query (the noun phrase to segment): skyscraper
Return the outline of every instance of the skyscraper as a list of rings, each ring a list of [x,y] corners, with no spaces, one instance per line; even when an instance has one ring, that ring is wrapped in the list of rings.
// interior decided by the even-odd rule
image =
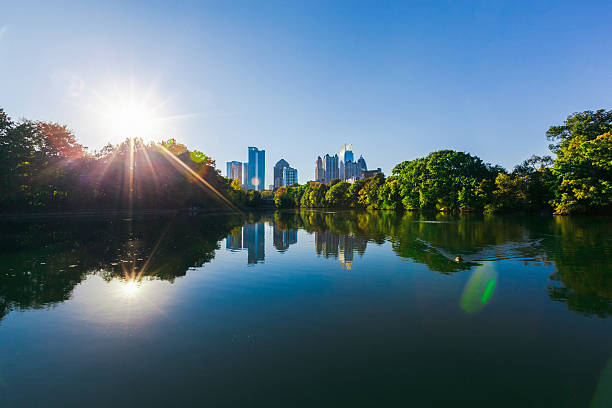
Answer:
[[[338,163],[338,155],[331,156],[328,154],[326,154],[323,159],[324,178],[324,182],[327,183],[334,179],[339,178]]]
[[[232,162],[227,162],[227,178],[231,179],[232,180],[237,179],[241,181],[242,182],[243,175],[242,174],[242,163],[237,161],[230,161]]]
[[[315,179],[313,179],[317,182],[324,182],[325,178],[323,164],[322,160],[320,156],[318,156],[315,166]]]
[[[265,150],[260,150],[255,147],[248,147],[248,176],[246,185],[247,189],[252,189],[260,191],[265,190]]]
[[[340,148],[339,161],[339,178],[342,180],[346,180],[351,177],[347,177],[346,170],[346,163],[350,161],[350,162],[354,162],[354,157],[352,149],[352,144],[345,144]]]
[[[298,173],[297,169],[290,167],[286,167],[282,169],[282,186],[290,186],[294,184],[298,183]]]
[[[276,189],[283,185],[283,169],[289,167],[289,163],[283,159],[280,159],[276,164],[273,171],[274,173],[274,189]]]

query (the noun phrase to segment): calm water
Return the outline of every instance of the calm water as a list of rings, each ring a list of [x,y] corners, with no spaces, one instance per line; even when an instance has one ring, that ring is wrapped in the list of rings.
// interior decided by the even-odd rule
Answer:
[[[260,406],[265,407],[323,406],[612,407],[612,218],[523,217],[515,218],[430,216],[383,213],[286,212],[266,215],[230,216],[153,216],[126,218],[68,218],[2,223],[0,255],[0,407]]]

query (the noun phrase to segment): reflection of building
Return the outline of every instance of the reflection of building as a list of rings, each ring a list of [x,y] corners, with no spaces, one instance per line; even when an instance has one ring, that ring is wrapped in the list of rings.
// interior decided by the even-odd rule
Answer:
[[[297,243],[297,230],[290,229],[286,230],[281,230],[275,223],[273,226],[273,244],[276,249],[282,252],[289,248],[290,245]]]
[[[365,251],[367,245],[367,241],[361,238],[351,235],[341,235],[339,241],[339,260],[341,265],[343,269],[351,270],[353,262],[355,252],[357,252],[361,255],[363,255]]]
[[[315,249],[317,254],[322,255],[326,258],[332,257],[336,258],[338,254],[338,244],[339,242],[337,233],[336,235],[328,231],[324,232],[315,232]]]
[[[248,162],[246,182],[247,189],[252,189],[260,191],[264,190],[265,176],[265,150],[260,150],[255,147],[248,147]]]
[[[340,235],[327,231],[325,232],[315,232],[315,249],[317,254],[322,255],[326,258],[338,258],[343,269],[351,270],[355,252],[363,255],[366,249],[367,244],[367,240],[355,236],[351,234],[347,235]]]
[[[244,228],[244,232],[243,247],[248,250],[248,264],[253,264],[264,260],[265,254],[264,223],[257,223],[255,224],[247,224]]]
[[[226,249],[233,250],[247,249],[248,264],[254,264],[264,260],[265,254],[265,250],[264,223],[258,223],[254,224],[248,224],[243,227],[238,227],[231,231],[226,240]]]
[[[232,162],[227,162],[227,177],[231,180],[239,179],[241,183],[243,178],[242,171],[242,163],[237,161],[230,161]]]
[[[226,248],[232,250],[238,250],[242,249],[242,232],[243,228],[241,227],[236,227],[238,228],[234,228],[228,236],[226,240]]]

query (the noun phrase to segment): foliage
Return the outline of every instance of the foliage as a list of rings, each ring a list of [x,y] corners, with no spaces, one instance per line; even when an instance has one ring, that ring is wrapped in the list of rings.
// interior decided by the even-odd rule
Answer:
[[[485,212],[489,213],[554,211],[560,213],[606,212],[612,210],[612,111],[587,111],[570,115],[562,125],[550,127],[546,133],[556,158],[533,156],[517,166],[509,173],[499,166],[493,166],[468,153],[449,150],[435,151],[426,156],[403,162],[394,167],[392,176],[385,178],[383,174],[349,183],[335,179],[327,184],[315,182],[279,188],[275,193],[243,190],[239,182],[221,177],[214,160],[202,152],[189,149],[173,139],[164,143],[144,144],[140,139],[128,139],[116,146],[108,145],[94,154],[78,143],[71,130],[61,124],[29,121],[14,122],[0,108],[0,211],[11,211],[137,208],[156,208],[215,207],[228,206],[217,195],[223,195],[240,208],[256,208],[265,200],[273,199],[277,208],[318,208],[416,210],[447,212]]]
[[[408,209],[413,209],[447,211],[478,211],[483,209],[486,199],[491,193],[493,181],[497,175],[501,172],[501,168],[491,166],[482,162],[480,158],[467,153],[448,150],[441,150],[430,154],[426,157],[402,163],[394,168],[394,174],[398,177],[403,206]]]
[[[558,188],[559,194],[554,203],[556,213],[570,213],[585,212],[600,209],[609,209],[612,205],[612,137],[609,131],[593,139],[582,136],[577,136],[567,143],[563,144],[560,148],[553,167],[553,172],[560,180]]]
[[[0,172],[0,211],[54,211],[141,208],[185,208],[193,206],[218,208],[228,206],[216,194],[229,195],[230,185],[213,169],[214,161],[201,152],[188,150],[183,144],[171,143],[164,147],[160,144],[153,143],[146,145],[139,139],[128,139],[116,146],[108,145],[99,151],[92,154],[77,142],[73,132],[65,126],[59,124],[25,120],[17,123],[13,121],[0,109]],[[246,197],[246,204],[257,202],[257,197]]]

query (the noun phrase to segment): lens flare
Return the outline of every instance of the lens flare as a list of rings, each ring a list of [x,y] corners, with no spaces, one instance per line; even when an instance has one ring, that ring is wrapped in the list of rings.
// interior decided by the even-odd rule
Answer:
[[[464,289],[460,302],[461,307],[467,314],[474,314],[480,311],[491,299],[494,293],[496,287],[498,276],[492,263],[488,263],[478,267],[472,274]]]

